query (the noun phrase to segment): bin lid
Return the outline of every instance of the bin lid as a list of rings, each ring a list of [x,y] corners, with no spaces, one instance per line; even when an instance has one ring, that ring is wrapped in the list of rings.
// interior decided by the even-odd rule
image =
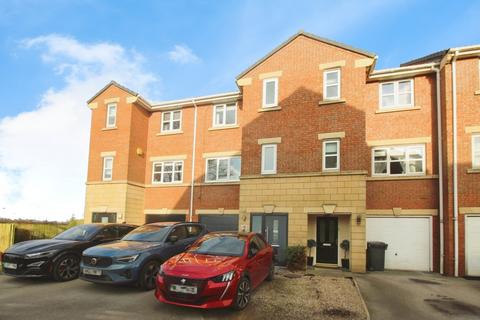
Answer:
[[[370,248],[375,248],[382,249],[386,250],[388,246],[388,244],[383,242],[377,241],[370,241],[367,243],[367,247]]]

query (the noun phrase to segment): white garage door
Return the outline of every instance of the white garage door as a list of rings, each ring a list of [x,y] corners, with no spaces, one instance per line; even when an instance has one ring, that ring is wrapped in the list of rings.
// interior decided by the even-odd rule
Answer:
[[[388,247],[385,253],[385,269],[409,270],[431,271],[431,232],[431,222],[430,218],[424,217],[368,217],[366,221],[366,237],[367,241],[381,241],[387,243]]]
[[[480,216],[476,216],[474,217],[470,216],[466,218],[466,238],[466,271],[467,275],[472,276],[480,276]]]

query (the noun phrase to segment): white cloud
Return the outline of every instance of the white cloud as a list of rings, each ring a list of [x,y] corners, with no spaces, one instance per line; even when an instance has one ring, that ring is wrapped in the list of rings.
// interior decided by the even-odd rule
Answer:
[[[38,105],[31,111],[21,113],[13,117],[0,118],[0,216],[12,218],[30,218],[56,220],[67,220],[73,213],[78,217],[83,215],[85,187],[88,153],[90,118],[90,111],[86,106],[86,100],[111,80],[115,80],[137,91],[147,94],[157,80],[154,75],[146,70],[142,56],[117,44],[103,43],[90,44],[80,42],[76,39],[60,35],[48,35],[21,41],[22,47],[29,49],[39,49],[45,62],[51,64],[54,70],[62,77],[64,84],[60,89],[51,88],[44,93]]]
[[[182,64],[195,63],[200,61],[200,58],[193,53],[193,52],[188,46],[184,45],[175,45],[173,50],[169,52],[168,53],[169,59],[172,61]]]

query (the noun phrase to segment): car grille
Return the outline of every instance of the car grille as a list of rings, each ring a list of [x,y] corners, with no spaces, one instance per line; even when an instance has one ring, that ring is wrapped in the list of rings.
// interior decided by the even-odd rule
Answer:
[[[88,256],[83,256],[82,259],[83,264],[87,266],[98,267],[107,267],[111,265],[112,263],[112,258],[108,257]]]
[[[207,280],[197,279],[191,279],[178,277],[168,276],[164,276],[164,280],[166,291],[167,298],[174,301],[183,302],[193,304],[202,304],[204,299],[200,297],[203,290]],[[193,286],[197,287],[197,294],[190,294],[174,292],[170,291],[170,285],[173,284],[184,285],[189,286]],[[182,283],[182,279],[186,280]]]

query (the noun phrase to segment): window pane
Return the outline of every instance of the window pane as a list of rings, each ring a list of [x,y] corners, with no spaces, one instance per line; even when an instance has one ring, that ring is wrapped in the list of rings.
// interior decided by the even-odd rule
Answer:
[[[215,159],[209,159],[207,162],[207,179],[208,181],[212,181],[216,180],[217,162],[217,160]]]
[[[112,170],[110,169],[105,169],[104,174],[104,178],[107,179],[111,179],[112,175]]]
[[[168,122],[164,122],[163,125],[163,129],[161,130],[166,131],[170,130],[170,123]]]
[[[224,123],[224,119],[223,106],[218,106],[217,108],[216,106],[215,119],[215,124],[222,124]]]
[[[403,81],[398,83],[398,89],[399,93],[409,93],[413,90],[411,90],[411,86],[412,82],[410,81]]]
[[[333,85],[337,84],[339,79],[338,80],[339,73],[337,72],[330,72],[326,73],[326,84],[329,85]]]
[[[404,174],[406,173],[405,169],[406,165],[405,161],[396,161],[394,162],[390,162],[390,174]]]
[[[387,151],[385,150],[375,150],[374,153],[374,160],[377,161],[383,161],[387,160]]]
[[[153,177],[153,181],[156,182],[160,182],[161,180],[161,174],[159,173],[155,173]]]
[[[230,174],[230,179],[234,180],[238,180],[240,175],[241,161],[242,160],[238,157],[235,157],[230,159],[230,171],[229,176]]]
[[[410,161],[409,164],[409,173],[422,173],[423,171],[423,161],[419,160],[415,161]]]
[[[413,148],[409,150],[409,158],[412,159],[422,159],[423,157],[423,149],[419,148]]]
[[[325,146],[325,152],[327,155],[330,154],[336,154],[337,152],[337,143],[326,143]]]
[[[264,170],[270,171],[274,169],[274,147],[270,146],[271,147],[265,147],[264,150]]]
[[[178,120],[174,121],[173,122],[173,130],[179,130],[180,128],[180,121]]]
[[[169,172],[173,171],[173,166],[172,162],[168,162],[164,163],[164,170],[165,172]]]
[[[405,150],[402,148],[393,148],[389,150],[390,160],[394,161],[397,160],[404,160],[405,158]]]
[[[174,177],[174,181],[177,182],[182,181],[182,173],[180,172],[175,172]]]
[[[110,169],[112,168],[113,160],[110,158],[105,158],[104,163],[104,165],[106,169]]]
[[[253,216],[251,217],[252,221],[252,232],[261,233],[262,233],[262,216]]]
[[[227,106],[226,113],[226,124],[235,124],[236,122],[236,106],[234,105],[232,106]]]
[[[273,81],[268,81],[267,83],[266,81],[266,86],[265,95],[266,93],[265,101],[267,105],[270,105],[275,103],[275,82]]]
[[[173,120],[180,120],[181,115],[181,111],[177,111],[173,112]]]
[[[399,94],[398,99],[398,104],[401,105],[410,105],[411,103],[411,93],[408,93],[404,94]]]
[[[162,169],[162,164],[160,163],[156,164],[154,166],[154,172],[157,173],[157,172],[160,173]]]
[[[168,183],[168,182],[172,182],[172,173],[170,172],[167,173],[166,171],[163,175],[163,182]]]
[[[182,162],[176,162],[175,165],[175,171],[182,171],[182,166],[183,166]]]
[[[386,174],[387,172],[387,163],[385,162],[379,162],[374,164],[374,170],[376,174]]]
[[[332,169],[337,168],[337,164],[338,158],[337,156],[326,156],[325,161],[325,168],[328,169]]]
[[[171,117],[171,113],[169,112],[167,112],[163,114],[163,120],[165,121],[169,121]]]
[[[385,95],[394,94],[394,83],[389,83],[385,84],[382,84],[382,96]]]
[[[228,177],[228,169],[229,159],[222,159],[218,161],[218,179],[227,179]]]
[[[394,96],[392,95],[382,96],[382,107],[389,107],[394,105]]]
[[[326,89],[326,98],[333,98],[338,97],[339,93],[338,94],[339,89],[338,85],[334,85],[336,86],[327,86]]]

